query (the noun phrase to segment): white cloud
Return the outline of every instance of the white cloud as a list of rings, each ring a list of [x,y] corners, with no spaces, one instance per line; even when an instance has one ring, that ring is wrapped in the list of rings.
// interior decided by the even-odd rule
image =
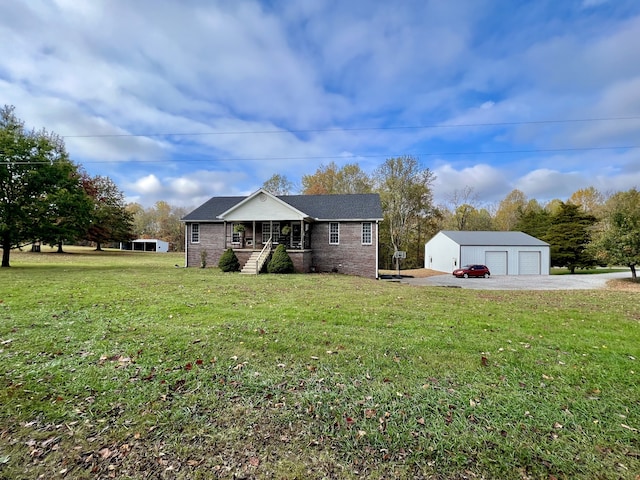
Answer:
[[[117,178],[129,197],[150,203],[159,199],[189,206],[214,194],[249,193],[274,173],[284,174],[294,182],[330,162],[360,162],[369,172],[390,156],[425,153],[429,162],[437,152],[478,152],[437,167],[437,195],[471,184],[487,202],[501,198],[518,184],[542,195],[558,196],[579,182],[625,185],[636,175],[640,162],[634,152],[579,152],[490,155],[486,152],[581,148],[637,143],[640,121],[556,123],[491,126],[481,124],[636,115],[640,108],[640,49],[640,6],[602,5],[602,0],[586,0],[566,6],[562,16],[547,4],[523,5],[486,0],[379,2],[325,0],[312,2],[189,2],[38,0],[0,3],[0,104],[13,104],[26,123],[65,135],[70,156],[93,172]],[[210,132],[214,135],[75,137],[79,135],[111,135]],[[449,128],[395,129],[386,127],[425,125],[448,125]],[[460,124],[479,124],[473,127],[454,127]],[[379,126],[380,130],[357,130]]]
[[[258,188],[247,190],[233,187],[233,185],[239,185],[246,180],[246,174],[238,171],[206,170],[200,170],[176,177],[168,176],[158,177],[154,173],[129,182],[123,182],[128,193],[126,201],[139,203],[143,205],[151,205],[158,200],[162,200],[174,206],[193,207],[200,205],[213,196],[238,195],[246,195]]]
[[[485,164],[479,164],[457,170],[449,163],[433,169],[437,179],[434,182],[434,195],[437,204],[445,203],[447,199],[456,191],[461,191],[467,187],[471,187],[475,195],[487,201],[494,201],[503,197],[511,190],[511,186],[505,174],[505,172]]]
[[[137,180],[132,187],[133,189],[141,194],[154,194],[159,192],[162,188],[161,182],[159,180],[155,175],[151,174]]]

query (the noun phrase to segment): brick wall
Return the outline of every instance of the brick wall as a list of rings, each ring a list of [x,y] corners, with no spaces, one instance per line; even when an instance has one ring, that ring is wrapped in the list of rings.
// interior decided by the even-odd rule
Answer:
[[[207,252],[207,267],[217,267],[220,257],[225,252],[224,243],[224,225],[220,223],[200,223],[200,239],[199,243],[191,243],[191,233],[190,226],[187,224],[187,267],[199,267],[201,260],[200,254],[203,250]]]
[[[329,223],[322,223],[314,224],[311,235],[311,247],[313,251],[312,267],[316,268],[319,272],[334,272],[376,278],[376,251],[377,225],[372,221],[373,235],[373,243],[369,245],[362,245],[362,222],[339,222],[339,245],[329,245]]]
[[[377,273],[376,252],[377,224],[372,222],[373,245],[362,245],[362,222],[339,222],[339,245],[329,245],[329,223],[316,223],[311,226],[311,251],[298,252],[294,251],[288,251],[294,265],[296,272],[305,273],[313,271],[320,272],[333,272],[375,278]],[[200,243],[191,243],[190,228],[187,232],[187,267],[200,267],[200,251],[207,251],[207,267],[217,267],[220,256],[224,253],[224,226],[220,223],[200,223]],[[247,260],[251,252],[245,252],[235,251],[242,266]]]

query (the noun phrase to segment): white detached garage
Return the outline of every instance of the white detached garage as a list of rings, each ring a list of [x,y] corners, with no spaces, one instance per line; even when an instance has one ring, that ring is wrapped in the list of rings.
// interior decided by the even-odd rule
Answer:
[[[549,244],[522,232],[472,231],[441,231],[425,244],[425,268],[447,272],[451,272],[460,266],[471,264],[483,264],[488,266],[492,275],[548,275],[550,270],[550,248]]]

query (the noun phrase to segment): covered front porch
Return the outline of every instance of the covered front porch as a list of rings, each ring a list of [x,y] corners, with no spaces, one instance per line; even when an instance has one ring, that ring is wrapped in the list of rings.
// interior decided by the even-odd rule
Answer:
[[[306,273],[315,271],[312,254],[310,238],[310,224],[301,219],[293,221],[261,221],[225,222],[225,249],[232,248],[241,265],[241,273],[258,274],[269,258],[273,250],[279,245],[284,245],[294,265],[295,272]]]
[[[253,220],[251,221],[244,221],[224,222],[225,241],[224,248],[231,248],[235,251],[261,251],[269,242],[273,248],[283,243],[288,250],[301,251],[311,249],[310,232],[311,224],[303,220],[297,220],[285,221],[279,220],[261,221]]]
[[[224,249],[232,248],[236,254],[242,266],[252,265],[260,252],[258,265],[266,259],[277,246],[284,244],[294,264],[296,271],[303,272],[313,271],[311,236],[313,224],[313,219],[303,212],[282,201],[264,190],[260,190],[216,217],[223,221],[224,241]]]

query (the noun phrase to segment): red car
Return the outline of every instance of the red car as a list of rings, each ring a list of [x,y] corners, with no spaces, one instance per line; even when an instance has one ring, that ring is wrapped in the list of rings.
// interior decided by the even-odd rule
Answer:
[[[471,277],[482,277],[487,278],[490,276],[490,272],[487,266],[483,265],[466,265],[453,271],[453,275],[459,278],[462,277],[466,278]]]

